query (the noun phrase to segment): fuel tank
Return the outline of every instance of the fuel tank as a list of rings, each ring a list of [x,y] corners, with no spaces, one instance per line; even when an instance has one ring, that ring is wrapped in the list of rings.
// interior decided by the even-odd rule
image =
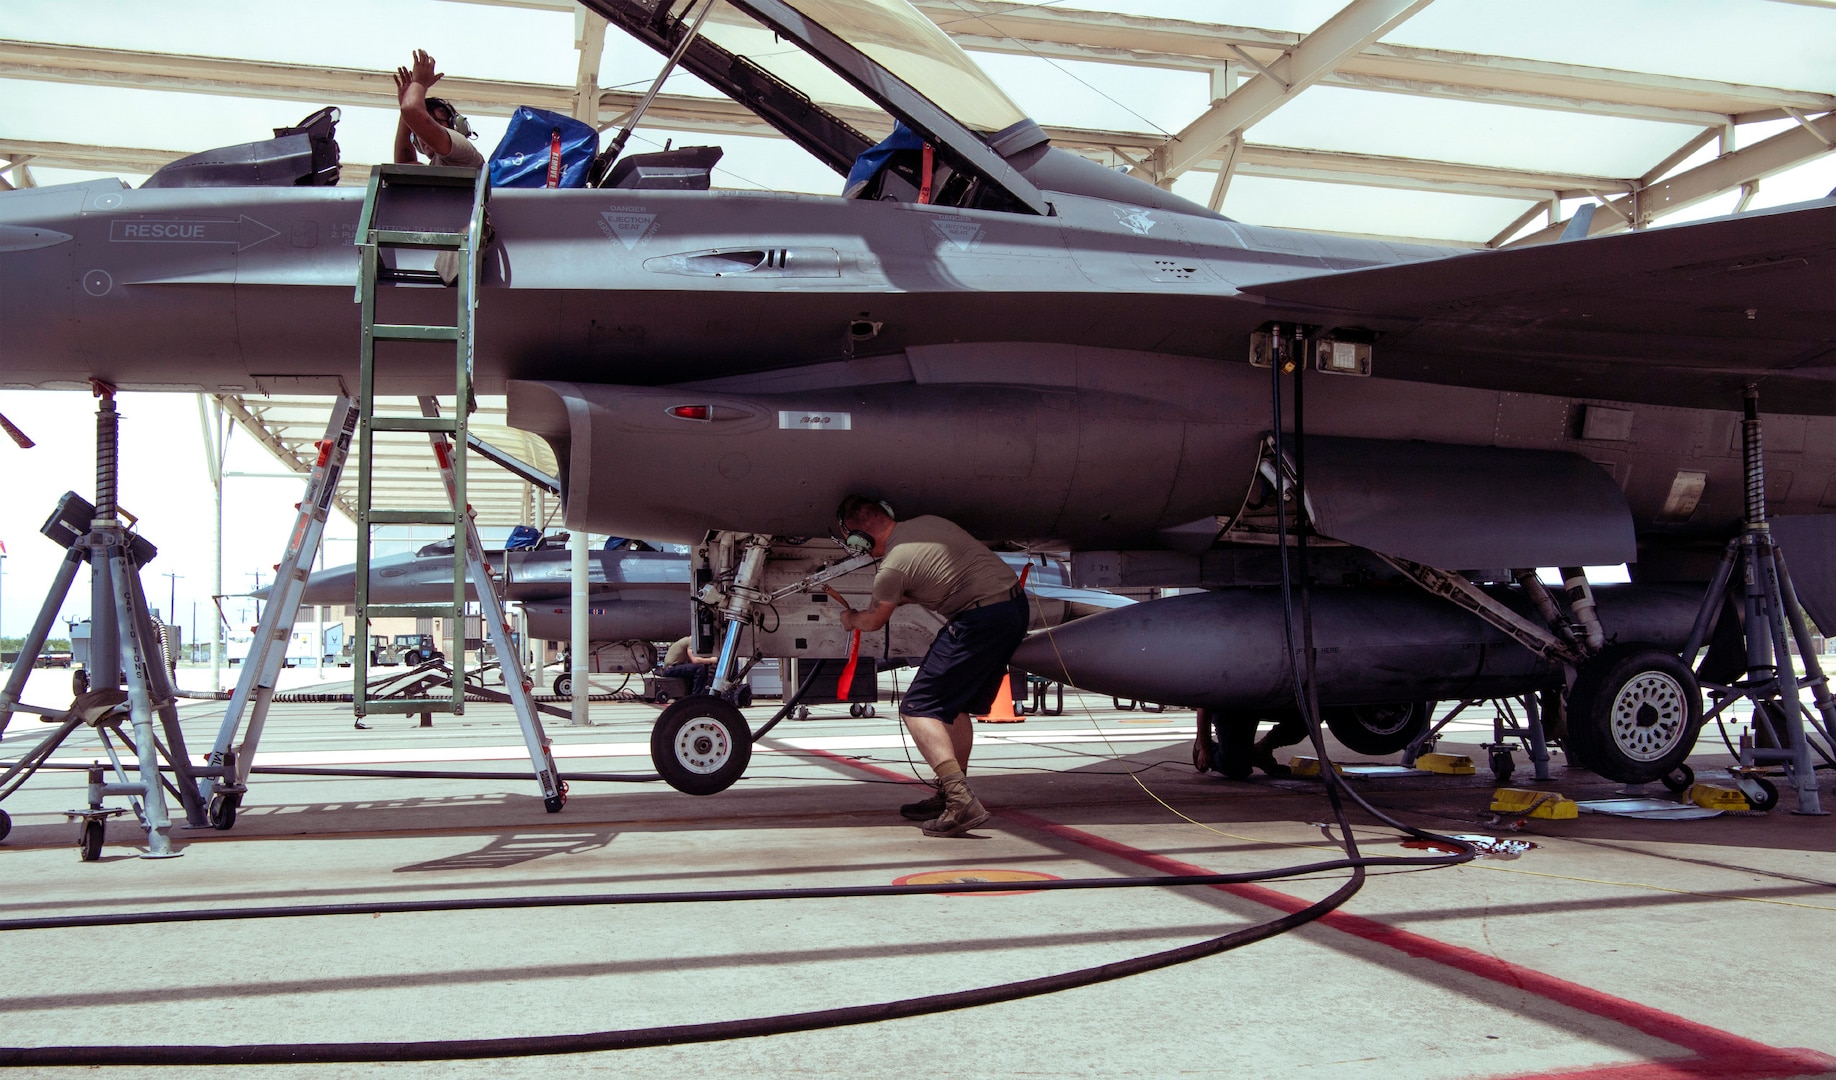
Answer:
[[[1239,710],[1292,706],[1294,686],[1284,639],[1283,594],[1276,588],[1242,588],[1167,597],[1121,608],[1030,635],[1013,658],[1016,667],[1096,693],[1173,705]],[[1319,701],[1333,705],[1496,697],[1525,693],[1558,677],[1552,666],[1483,621],[1412,586],[1315,588],[1310,597]],[[1596,587],[1600,618],[1610,641],[1651,643],[1671,649],[1682,648],[1702,597],[1692,586],[1621,585]],[[1514,588],[1494,595],[1534,622],[1528,604]],[[1298,593],[1294,609],[1297,660],[1301,635]]]

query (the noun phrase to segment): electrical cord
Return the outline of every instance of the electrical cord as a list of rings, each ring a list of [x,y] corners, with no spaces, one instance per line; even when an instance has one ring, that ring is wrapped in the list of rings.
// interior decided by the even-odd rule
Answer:
[[[0,1047],[0,1065],[84,1065],[129,1064],[187,1065],[460,1059],[587,1052],[770,1035],[909,1017],[1025,998],[1105,982],[1200,959],[1282,934],[1319,918],[1346,902],[1364,885],[1366,866],[1442,867],[1471,861],[1477,854],[1472,843],[1406,825],[1371,806],[1336,773],[1324,746],[1312,669],[1312,624],[1306,575],[1304,523],[1297,535],[1305,677],[1295,641],[1293,603],[1295,570],[1288,558],[1285,512],[1277,512],[1286,651],[1297,702],[1321,759],[1323,777],[1345,858],[1251,873],[1029,882],[1031,890],[1238,885],[1350,869],[1346,881],[1322,900],[1278,918],[1178,948],[1038,978],[881,1003],[728,1021],[564,1035],[410,1042],[259,1044],[231,1046]],[[1011,881],[598,896],[534,897],[132,913],[0,921],[0,931],[325,915],[659,903],[697,903],[999,891],[1012,891]],[[1414,837],[1453,847],[1454,855],[1363,857],[1345,815],[1343,793],[1379,820]],[[1283,458],[1280,350],[1271,363],[1271,400],[1279,502]],[[787,715],[814,682],[814,668],[793,697],[752,737],[756,741]],[[1304,467],[1296,458],[1296,520],[1304,514]],[[1296,366],[1296,438],[1302,437],[1301,379]]]

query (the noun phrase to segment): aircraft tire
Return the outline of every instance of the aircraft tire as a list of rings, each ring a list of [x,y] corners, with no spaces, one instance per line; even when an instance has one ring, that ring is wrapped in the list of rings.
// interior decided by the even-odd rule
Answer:
[[[11,823],[10,818],[4,811],[0,811],[0,840],[4,839],[10,831]]]
[[[1335,738],[1355,754],[1378,756],[1401,752],[1429,728],[1434,702],[1418,701],[1407,703],[1334,707],[1321,709],[1322,717]]]
[[[1609,779],[1629,785],[1659,780],[1677,770],[1694,746],[1702,723],[1701,691],[1691,669],[1674,654],[1652,645],[1632,643],[1609,647],[1584,665],[1568,695],[1566,749],[1572,762]]]
[[[555,696],[564,698],[571,697],[572,683],[571,676],[567,674],[561,674],[556,677],[553,683],[553,692]]]
[[[751,732],[739,708],[713,695],[693,695],[679,699],[663,710],[652,731],[650,744],[653,763],[664,780],[678,790],[691,795],[710,795],[726,789],[742,776],[750,760]]]

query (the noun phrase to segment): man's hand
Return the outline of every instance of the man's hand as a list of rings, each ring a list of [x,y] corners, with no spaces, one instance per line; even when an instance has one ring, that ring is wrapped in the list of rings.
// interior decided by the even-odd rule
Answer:
[[[398,108],[405,99],[408,88],[412,83],[412,75],[407,67],[398,67],[394,75],[398,96]]]
[[[414,54],[411,81],[429,89],[444,77],[436,69],[436,61],[426,51],[417,49]]]

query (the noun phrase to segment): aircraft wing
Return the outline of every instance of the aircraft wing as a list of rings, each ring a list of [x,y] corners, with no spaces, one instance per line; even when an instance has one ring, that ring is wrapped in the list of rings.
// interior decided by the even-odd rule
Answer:
[[[1266,299],[1273,318],[1378,331],[1372,369],[1380,376],[1518,391],[1723,409],[1737,408],[1745,383],[1759,381],[1763,411],[1836,414],[1836,197],[1815,202],[1682,225],[1537,246],[1468,253],[1436,260],[1243,286],[1241,292]]]

